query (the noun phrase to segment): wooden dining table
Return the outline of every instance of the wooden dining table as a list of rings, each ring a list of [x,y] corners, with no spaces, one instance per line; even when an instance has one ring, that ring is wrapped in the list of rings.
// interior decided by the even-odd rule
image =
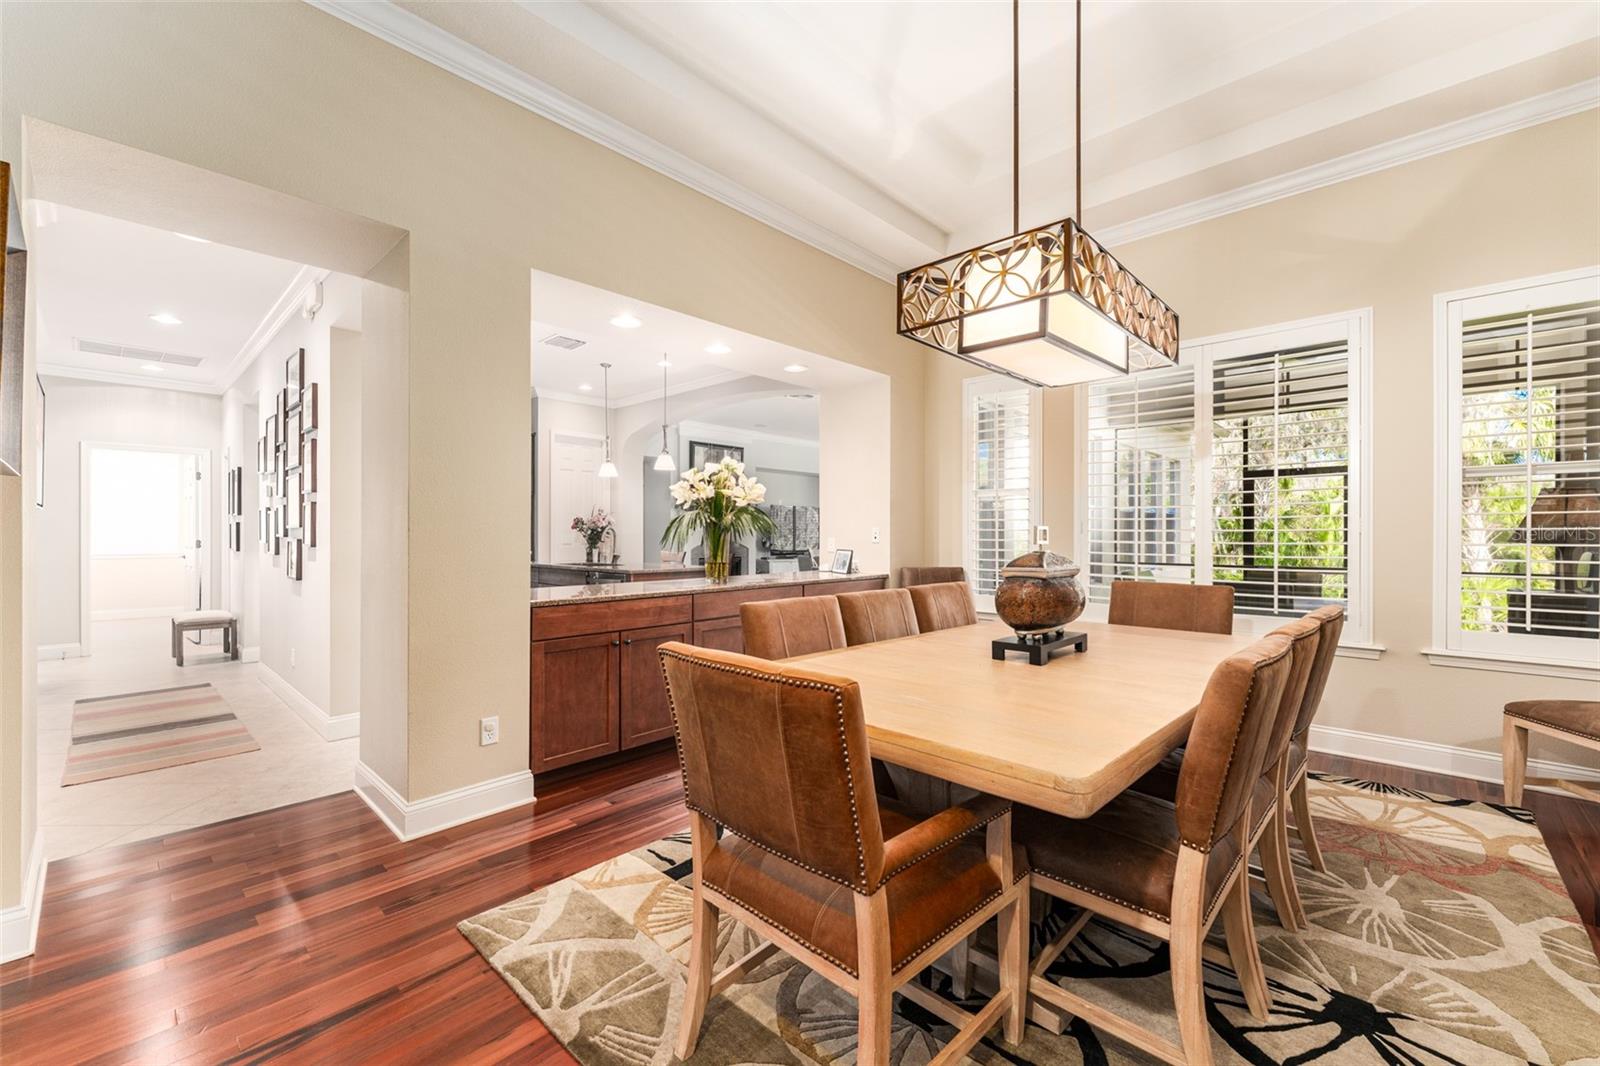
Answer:
[[[1221,635],[1077,621],[1071,628],[1088,634],[1087,651],[1060,652],[1044,666],[1032,666],[1020,657],[992,660],[991,641],[1013,635],[1003,623],[986,622],[803,656],[787,661],[859,683],[873,757],[960,785],[1075,818],[1091,816],[1186,740],[1195,709],[1216,664],[1258,639],[1252,635]]]

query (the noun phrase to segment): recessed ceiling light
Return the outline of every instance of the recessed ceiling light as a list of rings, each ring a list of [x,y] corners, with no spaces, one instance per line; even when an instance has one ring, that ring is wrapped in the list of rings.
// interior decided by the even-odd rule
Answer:
[[[785,372],[792,373],[800,373],[805,372],[808,368],[802,364],[792,363],[783,368]]]
[[[731,350],[728,346],[718,341],[707,346],[704,350],[709,354],[717,355],[728,354]]]
[[[163,372],[163,367],[157,364],[152,364],[148,363],[142,365],[141,370],[148,373],[158,373]]]
[[[623,311],[609,320],[612,325],[618,328],[630,329],[637,328],[642,325],[642,321],[627,311]]]
[[[664,358],[660,360],[659,359],[656,365],[661,368],[667,368],[673,365],[668,359]]]
[[[178,232],[175,236],[192,242],[204,244],[212,243],[209,239],[184,233]]]
[[[182,320],[170,312],[163,311],[148,315],[149,319],[159,324],[173,326],[182,325]]]
[[[585,392],[592,391],[592,385],[587,383],[582,383],[578,385],[578,389]]]
[[[786,397],[795,400],[810,400],[815,398],[815,394],[803,392],[786,394]]]

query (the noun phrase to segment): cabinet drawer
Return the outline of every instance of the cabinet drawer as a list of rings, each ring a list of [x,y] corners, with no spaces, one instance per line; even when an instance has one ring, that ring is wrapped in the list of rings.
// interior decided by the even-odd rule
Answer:
[[[612,633],[627,629],[686,623],[691,620],[692,606],[691,596],[686,595],[618,601],[564,604],[531,608],[531,632],[533,641],[589,634]]]
[[[805,584],[803,593],[808,596],[825,595],[835,595],[882,589],[886,586],[887,577],[879,577],[854,580],[844,580]]]
[[[782,599],[801,595],[801,587],[796,585],[748,589],[732,589],[716,592],[694,594],[694,619],[698,621],[717,618],[738,617],[740,605],[744,603]]]
[[[745,652],[741,620],[736,616],[696,622],[693,627],[693,644],[700,647],[732,652],[741,653]]]

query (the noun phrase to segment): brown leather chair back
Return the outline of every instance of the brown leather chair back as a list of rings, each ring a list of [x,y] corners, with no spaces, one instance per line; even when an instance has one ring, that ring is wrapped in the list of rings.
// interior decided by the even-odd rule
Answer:
[[[851,646],[917,634],[919,630],[911,597],[908,589],[896,588],[844,594],[837,596],[847,642]]]
[[[1228,634],[1232,634],[1234,590],[1227,585],[1188,585],[1160,582],[1112,581],[1108,616],[1108,623],[1175,630]]]
[[[753,657],[667,642],[658,651],[665,675],[682,769],[687,806],[756,845],[817,874],[866,893],[882,879],[884,846],[859,691],[854,681],[793,666],[780,666]]]
[[[764,659],[778,660],[847,646],[838,600],[833,596],[811,596],[742,604],[740,611],[745,653]]]
[[[977,623],[977,616],[971,591],[965,580],[941,583],[918,585],[907,590],[911,597],[918,631],[924,633]]]
[[[1286,637],[1290,642],[1290,667],[1268,742],[1263,767],[1263,776],[1270,775],[1287,752],[1319,651],[1322,629],[1320,620],[1308,615],[1273,630],[1271,635]]]
[[[1291,734],[1291,738],[1300,738],[1308,731],[1322,699],[1342,632],[1346,610],[1340,605],[1327,605],[1311,612],[1305,617],[1317,620],[1321,626],[1321,635],[1315,659]]]
[[[1182,843],[1208,853],[1215,842],[1227,836],[1239,822],[1263,766],[1272,729],[1291,667],[1289,638],[1273,634],[1222,661],[1213,672],[1197,710],[1186,747],[1176,792],[1176,814]]]
[[[924,567],[903,567],[899,569],[898,586],[907,588],[918,585],[966,581],[965,568],[958,566],[926,566]]]

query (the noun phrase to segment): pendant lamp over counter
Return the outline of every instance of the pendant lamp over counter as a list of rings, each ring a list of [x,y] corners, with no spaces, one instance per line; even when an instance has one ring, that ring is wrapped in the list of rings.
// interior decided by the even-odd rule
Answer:
[[[601,363],[604,376],[604,405],[603,410],[605,422],[604,459],[597,472],[597,476],[601,478],[614,479],[620,475],[611,455],[610,446],[609,369],[611,364],[607,362]]]
[[[667,414],[667,380],[666,369],[669,364],[664,352],[661,362],[663,377],[662,416],[662,448],[653,465],[654,470],[660,472],[672,472],[677,470],[675,461],[668,447],[667,434],[668,429]]]
[[[897,332],[945,353],[1036,386],[1065,386],[1174,365],[1178,356],[1178,315],[1082,229],[1082,125],[1081,121],[1082,51],[1081,0],[1075,4],[1075,79],[1076,204],[1073,217],[1023,232],[1020,226],[1019,118],[1020,114],[1019,3],[1013,0],[1013,234],[899,274]]]

